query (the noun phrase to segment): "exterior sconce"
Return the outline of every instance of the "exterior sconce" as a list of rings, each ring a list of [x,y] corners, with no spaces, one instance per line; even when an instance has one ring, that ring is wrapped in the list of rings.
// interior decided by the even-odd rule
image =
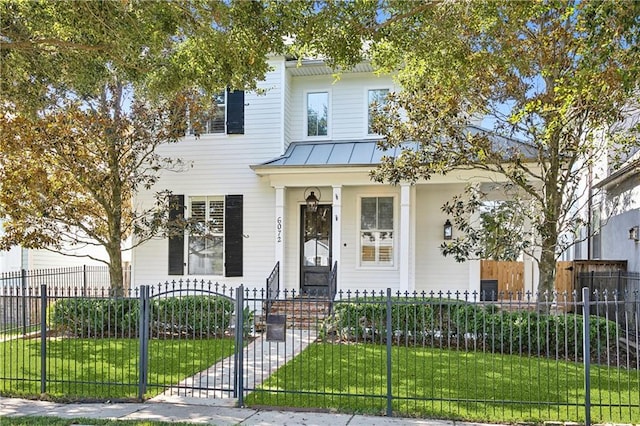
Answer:
[[[307,208],[310,212],[316,212],[320,200],[318,199],[320,198],[315,195],[315,191],[311,191],[310,188],[306,188],[308,189],[305,189],[305,195],[306,195],[309,190],[309,195],[306,196],[305,199],[306,204]],[[320,194],[320,190],[316,188],[312,188],[318,191],[319,196]]]
[[[453,231],[451,222],[447,219],[444,225],[443,230],[443,236],[444,240],[451,240],[452,238],[452,231]]]
[[[631,227],[629,230],[629,239],[635,242],[636,242],[640,241],[640,233],[639,226],[636,225],[636,226]]]

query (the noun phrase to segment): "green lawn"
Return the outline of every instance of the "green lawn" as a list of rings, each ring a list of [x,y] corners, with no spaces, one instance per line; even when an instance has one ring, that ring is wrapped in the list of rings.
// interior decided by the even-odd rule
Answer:
[[[47,341],[47,377],[46,394],[52,398],[89,399],[128,399],[137,397],[139,374],[139,339],[80,339],[60,338]],[[146,397],[155,396],[163,390],[163,386],[177,383],[181,380],[209,367],[217,361],[233,354],[234,344],[232,339],[170,340],[151,339],[149,350],[149,383],[157,385],[149,388]],[[29,396],[40,395],[41,355],[40,340],[14,339],[0,343],[0,394],[12,396]]]
[[[540,358],[423,348],[394,347],[392,352],[393,412],[397,415],[454,419],[489,422],[544,421],[549,420],[584,421],[584,408],[579,405],[584,399],[583,371],[581,364]],[[381,414],[386,411],[386,346],[369,344],[334,345],[326,343],[317,343],[280,369],[264,383],[261,389],[247,396],[247,405],[258,405],[312,408],[336,408],[342,411]],[[624,408],[592,407],[592,421],[598,422],[639,423],[640,416],[640,372],[603,367],[594,367],[591,376],[591,403],[622,404]],[[517,404],[508,401],[528,401]],[[472,398],[483,402],[470,402]]]

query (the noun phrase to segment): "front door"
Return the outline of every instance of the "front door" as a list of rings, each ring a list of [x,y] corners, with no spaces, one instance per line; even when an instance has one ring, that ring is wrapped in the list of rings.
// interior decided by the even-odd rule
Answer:
[[[318,205],[315,212],[310,211],[306,205],[301,205],[301,257],[300,261],[301,279],[301,294],[313,296],[328,296],[329,279],[331,267],[331,238],[332,210],[331,205]]]

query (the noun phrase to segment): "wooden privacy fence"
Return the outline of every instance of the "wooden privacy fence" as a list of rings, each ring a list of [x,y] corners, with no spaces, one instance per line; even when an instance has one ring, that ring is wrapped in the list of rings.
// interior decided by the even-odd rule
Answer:
[[[580,274],[594,272],[608,272],[615,273],[619,271],[626,272],[627,266],[626,261],[608,260],[576,260],[572,261],[558,261],[556,265],[556,274],[555,291],[560,294],[566,294],[567,302],[573,301],[572,292],[581,290],[578,281]],[[497,282],[497,288],[486,287],[487,291],[495,291],[500,297],[505,298],[511,293],[524,292],[524,262],[517,262],[486,260],[481,260],[481,291],[482,283]]]
[[[497,294],[503,294],[524,292],[524,262],[507,261],[481,260],[481,281],[497,280]]]

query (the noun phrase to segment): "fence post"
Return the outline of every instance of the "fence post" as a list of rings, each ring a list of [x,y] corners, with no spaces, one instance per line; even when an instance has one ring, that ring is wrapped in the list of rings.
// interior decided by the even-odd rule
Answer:
[[[47,305],[47,286],[43,283],[40,288],[41,316],[40,320],[41,350],[41,391],[40,389],[41,394],[46,393],[46,359],[47,355],[46,350],[47,328],[46,323],[47,313],[46,315]]]
[[[85,265],[83,265],[83,296],[86,296],[87,290],[87,266]]]
[[[387,386],[387,399],[386,416],[391,418],[393,414],[392,407],[392,330],[392,309],[391,288],[387,288],[386,309],[386,342],[387,360],[386,364]]]
[[[244,350],[243,338],[244,320],[244,286],[241,284],[236,290],[236,304],[235,308],[236,312],[235,333],[234,362],[234,397],[238,398],[238,406],[241,407],[244,405],[244,364],[243,360]]]
[[[150,318],[149,305],[149,286],[145,285],[140,286],[139,304],[140,308],[139,329],[140,348],[139,359],[140,372],[139,379],[138,400],[142,401],[146,390],[148,378],[148,363],[149,341]]]
[[[584,287],[582,290],[583,310],[583,349],[584,371],[585,401],[585,426],[591,426],[590,407],[591,403],[590,398],[590,330],[589,326],[590,312],[590,292],[588,287]]]
[[[22,316],[23,336],[26,336],[27,332],[27,305],[26,301],[27,293],[27,274],[25,269],[21,269],[21,274],[22,304]]]

